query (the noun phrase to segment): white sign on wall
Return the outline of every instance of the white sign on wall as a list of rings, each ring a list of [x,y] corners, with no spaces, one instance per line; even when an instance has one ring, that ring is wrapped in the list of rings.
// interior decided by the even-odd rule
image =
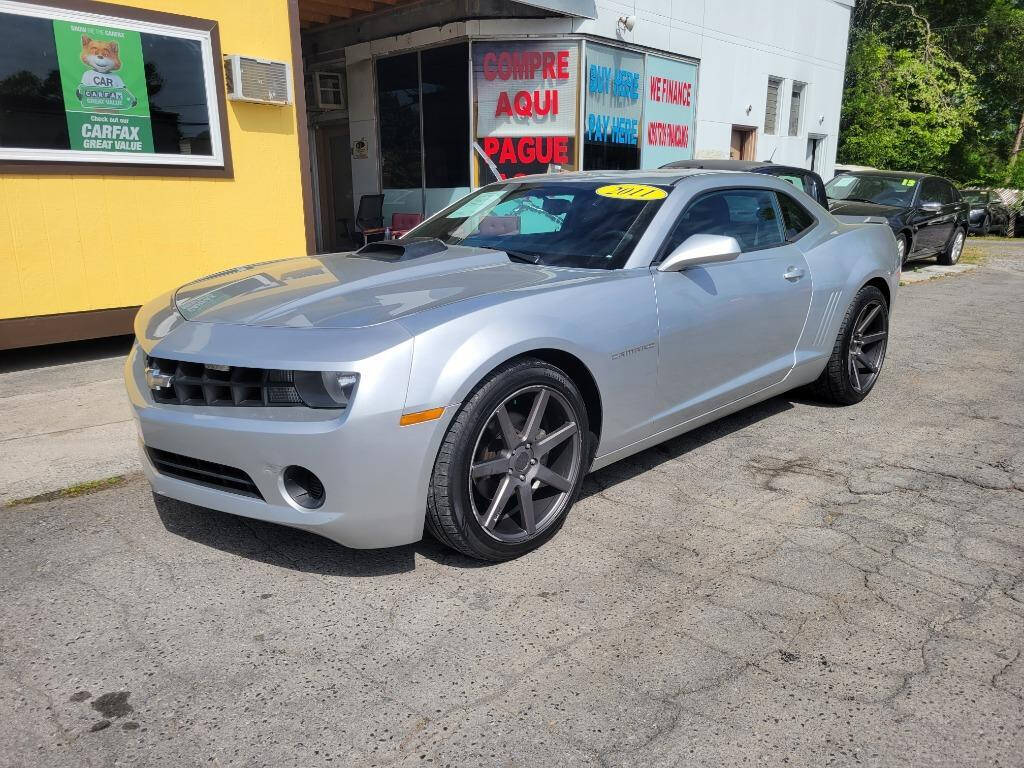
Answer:
[[[578,80],[578,44],[570,41],[510,41],[473,45],[474,79],[477,108],[477,136],[541,136],[574,135],[576,131]]]
[[[554,166],[565,168],[576,167],[577,107],[579,75],[579,44],[573,41],[530,41],[473,43],[473,58],[475,109],[475,153],[478,159],[476,179],[478,183],[532,173],[542,173]]]

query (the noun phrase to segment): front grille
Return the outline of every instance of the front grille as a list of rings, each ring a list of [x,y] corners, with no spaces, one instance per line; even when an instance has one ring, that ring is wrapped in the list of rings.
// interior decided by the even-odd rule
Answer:
[[[239,469],[225,465],[189,457],[149,447],[145,447],[147,454],[154,467],[160,474],[212,488],[263,500],[262,495],[247,473]]]
[[[147,370],[169,378],[169,385],[150,390],[155,401],[164,404],[232,406],[304,406],[303,402],[295,388],[292,371],[231,366],[219,366],[147,357],[146,364]]]

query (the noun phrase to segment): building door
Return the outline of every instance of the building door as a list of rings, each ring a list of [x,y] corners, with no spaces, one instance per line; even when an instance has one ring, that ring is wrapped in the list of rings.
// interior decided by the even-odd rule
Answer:
[[[730,149],[730,159],[737,160],[754,160],[756,152],[756,130],[749,127],[737,126],[733,126]]]
[[[319,210],[321,238],[320,251],[331,252],[348,249],[353,243],[353,200],[350,137],[348,120],[339,120],[322,124],[317,131],[317,149],[319,184]]]
[[[809,169],[821,174],[824,157],[824,137],[818,136],[811,136],[808,138],[806,164]]]

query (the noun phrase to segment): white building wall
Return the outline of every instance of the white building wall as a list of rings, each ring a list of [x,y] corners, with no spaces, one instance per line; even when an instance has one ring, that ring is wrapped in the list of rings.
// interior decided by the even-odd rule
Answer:
[[[589,35],[699,60],[695,146],[696,158],[728,158],[733,125],[757,129],[756,159],[807,167],[808,136],[824,138],[820,172],[827,181],[834,171],[852,0],[597,0],[598,18],[507,19],[458,22],[346,48],[349,90],[349,113],[352,140],[365,139],[370,147],[366,159],[353,159],[354,201],[364,194],[377,192],[377,134],[371,58],[459,38]],[[778,136],[764,134],[768,77],[782,78]],[[790,96],[794,81],[805,83],[802,120],[798,136],[788,137]],[[619,17],[636,16],[633,31],[618,28]]]

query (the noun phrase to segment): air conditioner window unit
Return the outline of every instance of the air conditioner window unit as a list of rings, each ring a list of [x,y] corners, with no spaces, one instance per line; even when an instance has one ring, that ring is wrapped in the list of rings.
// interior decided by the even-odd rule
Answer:
[[[237,55],[224,56],[226,86],[228,98],[232,100],[281,105],[290,105],[293,101],[291,69],[287,63]]]
[[[320,71],[315,73],[316,97],[317,108],[327,110],[344,110],[346,105],[343,76],[338,72]]]

